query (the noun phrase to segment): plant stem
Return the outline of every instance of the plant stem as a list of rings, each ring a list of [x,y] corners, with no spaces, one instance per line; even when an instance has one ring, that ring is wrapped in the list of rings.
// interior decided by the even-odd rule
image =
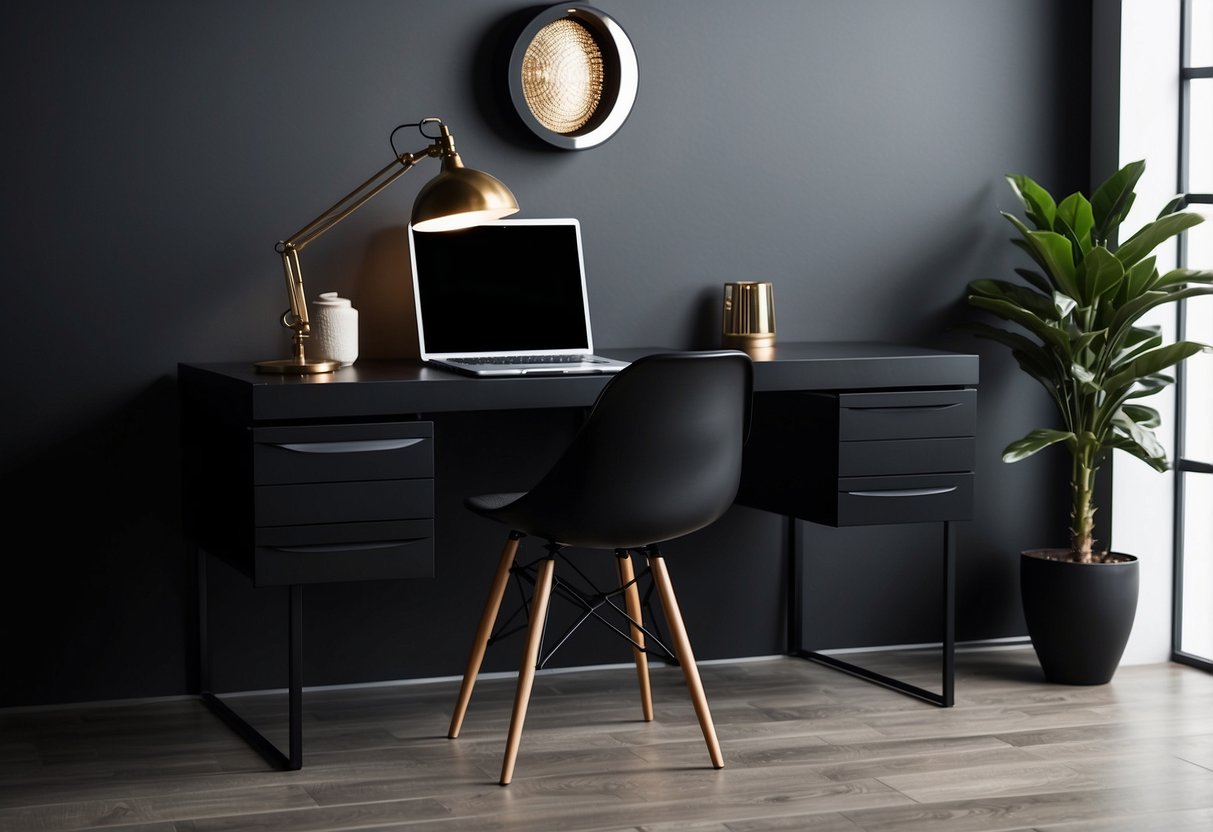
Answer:
[[[1072,487],[1073,494],[1072,513],[1072,548],[1079,562],[1090,563],[1093,559],[1093,540],[1095,508],[1093,504],[1095,471],[1094,467],[1091,463],[1091,449],[1083,447],[1073,456]]]

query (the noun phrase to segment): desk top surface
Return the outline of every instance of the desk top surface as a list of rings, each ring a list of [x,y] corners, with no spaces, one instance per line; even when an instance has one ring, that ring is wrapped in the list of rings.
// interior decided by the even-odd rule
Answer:
[[[427,365],[418,359],[361,359],[353,365],[332,373],[300,376],[258,373],[252,363],[179,364],[178,377],[184,395],[190,400],[246,421],[375,417],[414,413],[590,406],[611,376],[607,375],[481,379]],[[978,355],[876,342],[796,342],[779,345],[755,357],[755,392],[856,390],[928,387],[973,386],[978,382]],[[630,361],[665,348],[598,349],[599,354]]]

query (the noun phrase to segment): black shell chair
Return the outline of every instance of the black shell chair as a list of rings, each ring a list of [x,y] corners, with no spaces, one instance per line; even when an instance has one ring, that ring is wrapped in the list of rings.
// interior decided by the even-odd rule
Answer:
[[[582,428],[554,465],[529,492],[473,496],[464,503],[471,510],[510,529],[472,646],[448,736],[458,737],[487,646],[493,639],[501,601],[511,575],[533,586],[528,610],[527,639],[520,671],[500,783],[511,782],[535,671],[548,657],[540,658],[550,599],[554,593],[582,607],[582,620],[599,619],[631,642],[639,680],[644,720],[653,720],[647,656],[658,644],[665,657],[680,664],[714,768],[723,768],[723,760],[693,654],[659,545],[710,525],[730,507],[738,490],[744,445],[749,429],[753,376],[752,359],[738,351],[664,352],[639,359],[614,376],[603,390]],[[608,592],[581,593],[554,576],[557,560],[568,561],[562,550],[567,547],[614,551],[620,586]],[[674,644],[668,649],[644,620],[642,602],[631,558],[633,550],[644,557]],[[546,557],[524,566],[516,558],[520,540],[529,535],[546,541]],[[605,617],[614,610],[626,623],[617,627]],[[623,595],[624,610],[613,602]]]

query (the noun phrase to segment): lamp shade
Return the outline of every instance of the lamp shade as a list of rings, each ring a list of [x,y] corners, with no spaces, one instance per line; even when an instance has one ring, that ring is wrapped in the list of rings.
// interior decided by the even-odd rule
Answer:
[[[458,229],[501,218],[515,213],[520,209],[513,194],[501,181],[486,173],[463,166],[457,155],[443,158],[442,171],[422,187],[414,202],[411,221],[415,230],[426,232]]]

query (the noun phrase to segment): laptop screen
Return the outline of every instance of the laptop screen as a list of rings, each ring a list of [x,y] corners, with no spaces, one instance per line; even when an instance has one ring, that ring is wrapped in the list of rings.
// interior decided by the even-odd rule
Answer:
[[[418,328],[422,356],[576,352],[592,351],[579,224],[576,219],[546,219],[542,220],[501,220],[457,231],[422,233],[409,228]]]

